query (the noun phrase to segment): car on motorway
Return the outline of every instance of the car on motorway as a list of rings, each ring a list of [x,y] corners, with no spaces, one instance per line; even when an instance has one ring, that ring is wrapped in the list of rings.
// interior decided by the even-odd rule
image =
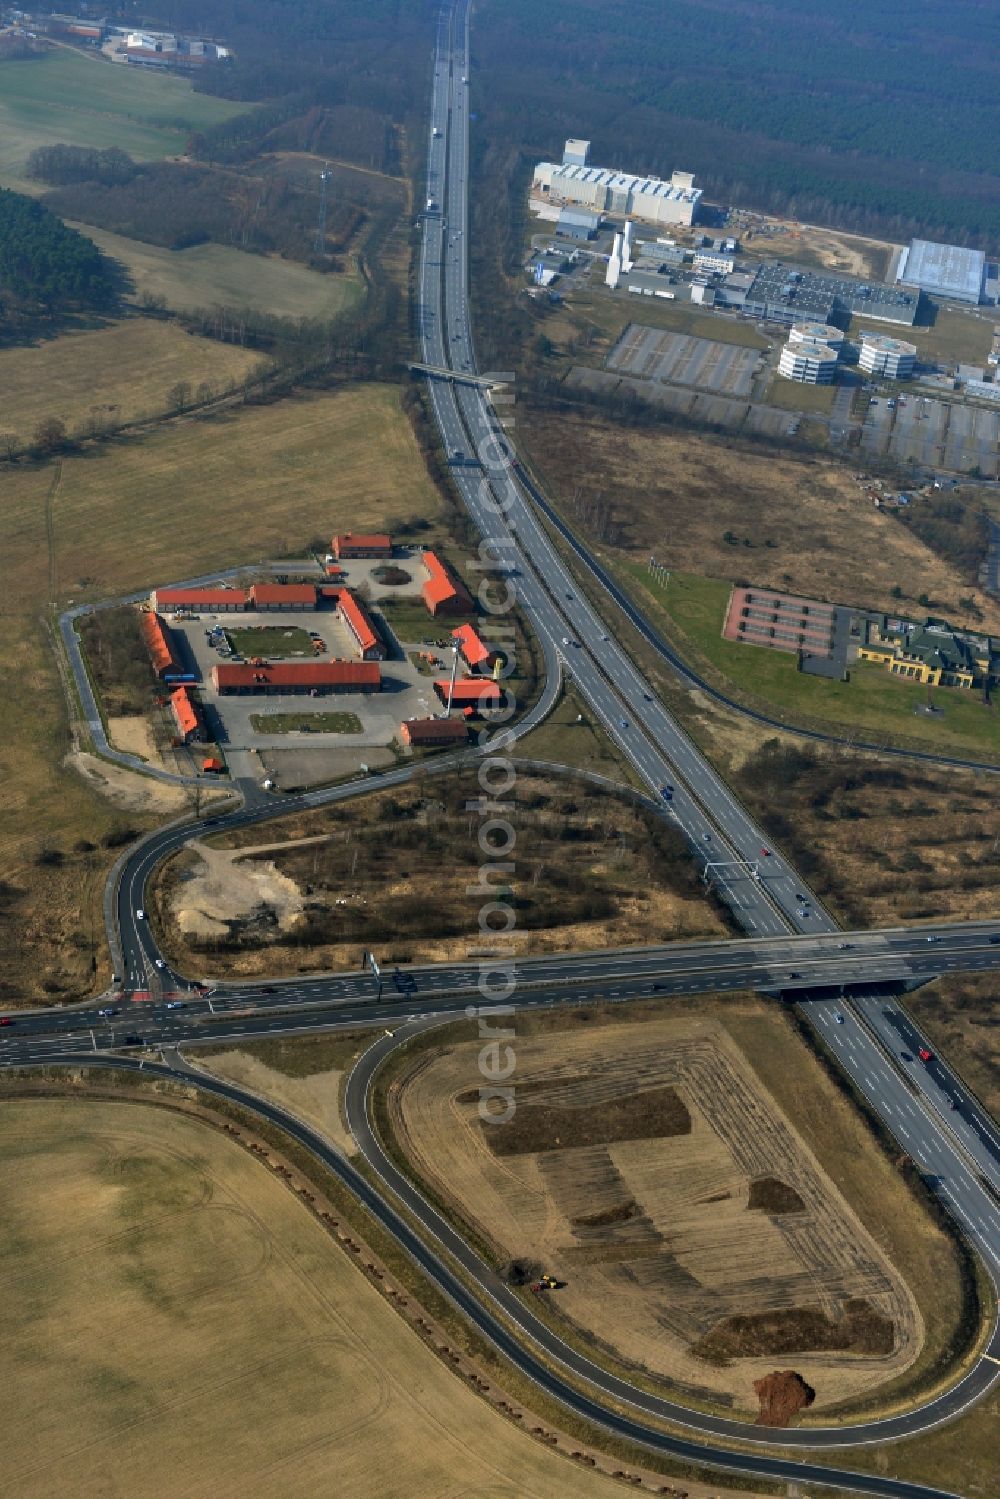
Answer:
[[[845,1019],[843,1014],[838,1011],[835,1015],[835,1020],[836,1024],[841,1025],[845,1024]]]
[[[800,918],[807,919],[810,915],[810,911],[805,907],[799,907],[797,913]]]
[[[934,1055],[933,1051],[925,1047],[920,1047],[918,1050],[918,1054],[920,1061],[926,1064],[934,1060]]]
[[[766,857],[770,857],[771,853],[770,849],[764,846],[761,846],[760,851],[761,856]]]
[[[141,908],[137,908],[135,912],[136,919],[141,921],[145,919],[145,911]]]
[[[1000,933],[990,934],[988,941],[991,945],[1000,944]]]
[[[665,785],[660,788],[660,794],[663,799],[667,801],[671,801],[673,794],[673,787],[670,785]]]
[[[13,1017],[7,1016],[2,1016],[0,1019],[0,1026],[9,1026],[15,1023]]]
[[[103,1007],[97,1011],[99,1017],[108,1019],[118,1015],[120,1012],[116,1007]]]
[[[277,992],[275,985],[267,985],[262,988],[261,992],[267,994],[271,994]]]
[[[168,1010],[178,1010],[186,1008],[185,1002],[181,1000],[173,1000],[166,1003],[165,1008]]]
[[[840,942],[837,944],[838,950],[849,950],[852,948],[853,944],[846,942]]]
[[[801,973],[798,971],[791,970],[793,971],[789,971],[788,978],[791,979],[798,979],[802,977]]]
[[[927,943],[934,944],[938,943],[943,939],[938,935],[930,935],[926,937]]]
[[[141,1034],[133,1033],[125,1034],[122,1044],[128,1046],[140,1046],[144,1044],[144,1039]]]
[[[159,969],[164,969],[166,966],[165,961],[162,957],[158,957],[154,960],[155,966]]]
[[[702,840],[707,843],[711,841],[711,833],[706,832],[702,834]]]
[[[619,721],[621,729],[626,729],[629,727],[629,723],[626,718],[622,717]]]

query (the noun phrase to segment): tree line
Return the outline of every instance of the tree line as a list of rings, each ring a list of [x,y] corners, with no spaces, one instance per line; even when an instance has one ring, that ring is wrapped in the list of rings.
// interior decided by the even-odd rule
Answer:
[[[41,202],[7,189],[0,189],[0,317],[8,326],[39,310],[49,313],[71,307],[106,307],[114,300],[115,290],[110,264],[91,241],[66,225]]]

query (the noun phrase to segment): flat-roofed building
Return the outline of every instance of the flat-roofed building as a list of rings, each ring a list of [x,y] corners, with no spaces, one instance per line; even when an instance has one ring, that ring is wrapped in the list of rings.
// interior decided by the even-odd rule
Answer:
[[[976,305],[982,300],[986,271],[984,251],[914,238],[901,255],[896,274],[896,282],[918,288],[933,297]]]
[[[859,361],[860,369],[866,373],[893,379],[906,379],[912,376],[916,359],[917,350],[914,344],[882,335],[863,333]]]
[[[844,340],[844,333],[838,328],[828,324],[812,321],[794,323],[789,332],[789,343],[794,345],[804,342],[809,342],[840,351]]]
[[[562,165],[571,165],[586,166],[591,142],[590,141],[576,138],[568,138],[565,142],[562,161]]]
[[[790,342],[783,347],[779,360],[779,374],[785,378],[802,383],[815,384],[827,384],[833,380],[838,360],[837,351],[825,345],[804,340],[796,343]]]
[[[533,189],[535,194],[556,203],[578,206],[600,214],[628,215],[652,224],[691,225],[702,196],[701,190],[693,186],[693,177],[690,173],[675,172],[669,181],[653,177],[645,177],[584,164],[539,162],[534,171]]]

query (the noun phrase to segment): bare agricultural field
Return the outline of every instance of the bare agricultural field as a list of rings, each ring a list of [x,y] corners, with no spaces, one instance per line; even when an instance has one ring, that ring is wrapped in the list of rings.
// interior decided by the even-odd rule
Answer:
[[[145,243],[83,223],[72,224],[108,255],[124,266],[131,280],[134,298],[163,297],[169,309],[184,311],[221,306],[259,310],[290,318],[307,317],[327,320],[347,308],[364,294],[361,278],[353,272],[324,274],[278,257],[252,254],[226,246],[209,243],[177,251]]]
[[[144,782],[124,771],[87,762],[87,780],[66,759],[73,747],[62,688],[48,634],[47,611],[75,600],[106,597],[299,550],[312,538],[363,525],[397,530],[415,517],[436,524],[442,508],[393,387],[364,384],[335,393],[233,411],[115,440],[96,451],[45,464],[19,465],[4,470],[5,533],[0,555],[0,646],[5,668],[0,685],[0,953],[0,997],[5,1003],[81,997],[106,974],[100,890],[116,850],[103,847],[104,837],[148,827],[151,799],[131,797],[121,782]]]
[[[49,416],[61,419],[70,431],[86,433],[91,427],[116,426],[143,416],[156,416],[170,408],[169,392],[181,381],[189,384],[193,393],[202,385],[221,395],[259,364],[259,356],[230,345],[191,336],[172,323],[132,317],[94,330],[66,333],[51,341],[0,350],[0,377],[4,390],[3,429],[27,440],[38,423]]]
[[[656,428],[627,429],[597,415],[519,410],[519,428],[535,467],[562,510],[571,520],[597,513],[607,517],[604,533],[596,537],[612,554],[643,565],[651,553],[678,570],[734,580],[748,578],[758,585],[890,611],[899,606],[891,591],[896,585],[913,600],[924,594],[951,606],[970,589],[960,574],[890,516],[873,508],[843,464],[821,457],[762,451],[740,441]],[[984,629],[1000,630],[1000,605],[983,598]]]
[[[471,772],[370,796],[352,805],[300,813],[277,827],[286,841],[260,845],[238,833],[226,837],[226,849],[203,844],[197,865],[190,850],[166,865],[157,879],[151,904],[163,928],[163,940],[182,969],[201,972],[255,974],[354,967],[361,949],[377,950],[384,963],[441,961],[478,940],[478,906],[467,898],[482,862],[477,823],[467,807],[482,791]],[[646,810],[586,786],[533,773],[519,775],[513,800],[518,832],[516,872],[511,882],[517,907],[518,951],[547,952],[725,933],[723,917],[705,898],[686,847],[672,828]]]
[[[506,1260],[546,1271],[563,1284],[545,1300],[550,1313],[623,1361],[737,1410],[755,1411],[754,1381],[772,1372],[776,1357],[788,1361],[816,1393],[816,1411],[863,1397],[907,1372],[922,1351],[925,1328],[920,1308],[877,1233],[867,1226],[754,1070],[726,1026],[731,1007],[703,1002],[642,1020],[571,1026],[505,1039],[515,1054],[514,1111],[506,1122],[480,1118],[479,1039],[463,1043],[456,1035],[436,1052],[419,1052],[391,1089],[390,1120],[418,1174]],[[845,1110],[805,1046],[797,1041],[796,1066],[831,1096],[828,1146],[836,1147]],[[774,1015],[772,1047],[790,1046],[783,1016]],[[763,1007],[749,1000],[746,1009],[759,1020]]]
[[[241,1495],[307,1499],[335,1488],[355,1499],[440,1499],[462,1473],[463,1493],[512,1493],[530,1499],[599,1499],[620,1486],[549,1451],[490,1408],[418,1338],[295,1196],[245,1151],[198,1120],[131,1102],[8,1100],[0,1111],[0,1175],[4,1295],[0,1309],[0,1367],[7,1369],[5,1485],[21,1499],[45,1499],[62,1491],[86,1499],[120,1492],[134,1499]]]

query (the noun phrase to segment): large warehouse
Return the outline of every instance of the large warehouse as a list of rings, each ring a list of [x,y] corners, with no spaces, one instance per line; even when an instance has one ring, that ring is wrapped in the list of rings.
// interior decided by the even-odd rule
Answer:
[[[985,255],[982,251],[913,238],[909,247],[902,252],[896,274],[896,282],[917,288],[936,298],[978,305],[982,298],[986,270]]]
[[[828,323],[853,316],[911,326],[915,319],[919,302],[919,293],[873,282],[861,282],[852,278],[814,271],[777,261],[760,265],[746,294],[744,310],[747,315],[790,326],[806,321]]]
[[[689,225],[693,223],[702,194],[701,190],[694,187],[692,173],[674,171],[669,182],[653,177],[643,177],[585,164],[590,142],[567,140],[562,163],[541,162],[535,167],[532,195],[560,205],[572,205],[600,214],[628,215],[655,225]]]

